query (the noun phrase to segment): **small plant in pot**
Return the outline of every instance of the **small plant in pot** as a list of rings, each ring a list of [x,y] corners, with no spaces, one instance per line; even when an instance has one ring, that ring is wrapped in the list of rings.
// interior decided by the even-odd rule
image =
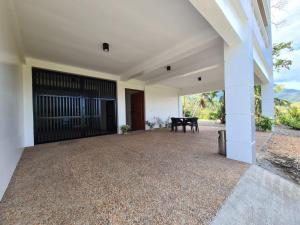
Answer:
[[[130,126],[128,125],[123,125],[120,127],[122,134],[127,134],[130,128]]]
[[[164,124],[164,123],[161,118],[157,117],[154,117],[154,119],[156,122],[156,124],[160,127],[158,128],[162,128]]]
[[[156,123],[154,122],[148,121],[148,120],[145,122],[146,124],[150,129],[151,131],[153,129]]]
[[[170,128],[171,127],[170,116],[169,116],[164,123],[165,128]]]

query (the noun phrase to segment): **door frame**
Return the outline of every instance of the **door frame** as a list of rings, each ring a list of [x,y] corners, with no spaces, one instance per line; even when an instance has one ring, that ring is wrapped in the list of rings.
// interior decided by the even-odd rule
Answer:
[[[125,88],[125,119],[126,117],[127,112],[126,107],[127,107],[126,103],[127,105],[126,100],[126,91],[134,91],[143,93],[144,95],[143,103],[144,107],[144,116],[143,114],[144,119],[144,123],[146,122],[146,106],[145,101],[146,103],[145,95],[145,91],[143,90],[129,88]],[[144,125],[144,129],[142,130],[146,130],[146,128],[145,123]],[[132,117],[131,120],[132,122]],[[134,131],[133,129],[132,131]],[[131,106],[130,107],[131,109]]]

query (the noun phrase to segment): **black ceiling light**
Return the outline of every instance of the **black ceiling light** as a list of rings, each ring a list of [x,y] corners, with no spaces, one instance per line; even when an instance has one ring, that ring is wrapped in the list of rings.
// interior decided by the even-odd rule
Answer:
[[[104,53],[105,52],[109,52],[109,44],[108,43],[103,43],[102,45]]]
[[[167,67],[166,65],[166,70],[169,71],[171,70],[171,66],[169,64]]]
[[[202,77],[198,77],[198,81],[201,81],[202,79]]]

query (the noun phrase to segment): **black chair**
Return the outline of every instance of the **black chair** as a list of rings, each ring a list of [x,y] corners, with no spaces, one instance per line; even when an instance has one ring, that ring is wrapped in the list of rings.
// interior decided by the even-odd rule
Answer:
[[[171,131],[174,131],[174,127],[175,128],[175,132],[177,132],[178,128],[178,126],[182,126],[185,133],[185,124],[182,119],[178,118],[176,118],[172,117],[171,120]]]
[[[192,117],[194,118],[187,118],[186,121],[186,125],[190,126],[192,131],[195,132],[195,129],[198,133],[199,131],[198,122],[198,118],[196,117]]]

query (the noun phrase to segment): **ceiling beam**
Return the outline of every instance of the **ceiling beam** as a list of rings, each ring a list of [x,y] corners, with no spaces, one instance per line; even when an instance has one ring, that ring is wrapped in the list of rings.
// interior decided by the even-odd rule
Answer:
[[[177,77],[188,76],[194,74],[198,72],[202,72],[216,68],[224,63],[224,59],[223,54],[216,54],[212,56],[208,56],[199,60],[195,63],[191,64],[180,69],[169,72],[165,72],[154,77],[149,78],[151,79],[146,80],[146,84],[148,85],[152,85],[160,82],[165,80]]]
[[[195,94],[208,92],[215,91],[224,90],[224,80],[220,80],[216,81],[208,82],[204,83],[200,83],[194,86],[184,88],[180,90],[180,96],[189,95]]]
[[[201,73],[215,69],[221,66],[223,64],[216,64],[214,65],[202,68],[198,70],[193,71],[177,76],[178,78],[183,77],[192,76],[192,75]]]
[[[202,51],[215,45],[216,43],[221,41],[220,37],[219,37],[215,31],[208,30],[210,31],[204,32],[200,35],[187,40],[177,45],[170,49],[159,54],[152,58],[145,61],[122,74],[120,74],[122,80],[124,81],[142,76],[143,75],[151,72],[157,69],[173,63],[182,59],[196,54]]]
[[[208,22],[218,33],[225,41],[227,44],[231,46],[241,42],[242,41],[241,34],[241,30],[242,25],[239,23],[240,19],[241,12],[237,13],[235,9],[237,4],[233,3],[237,1],[219,0],[189,0],[195,8]],[[244,20],[244,14],[242,18]]]

